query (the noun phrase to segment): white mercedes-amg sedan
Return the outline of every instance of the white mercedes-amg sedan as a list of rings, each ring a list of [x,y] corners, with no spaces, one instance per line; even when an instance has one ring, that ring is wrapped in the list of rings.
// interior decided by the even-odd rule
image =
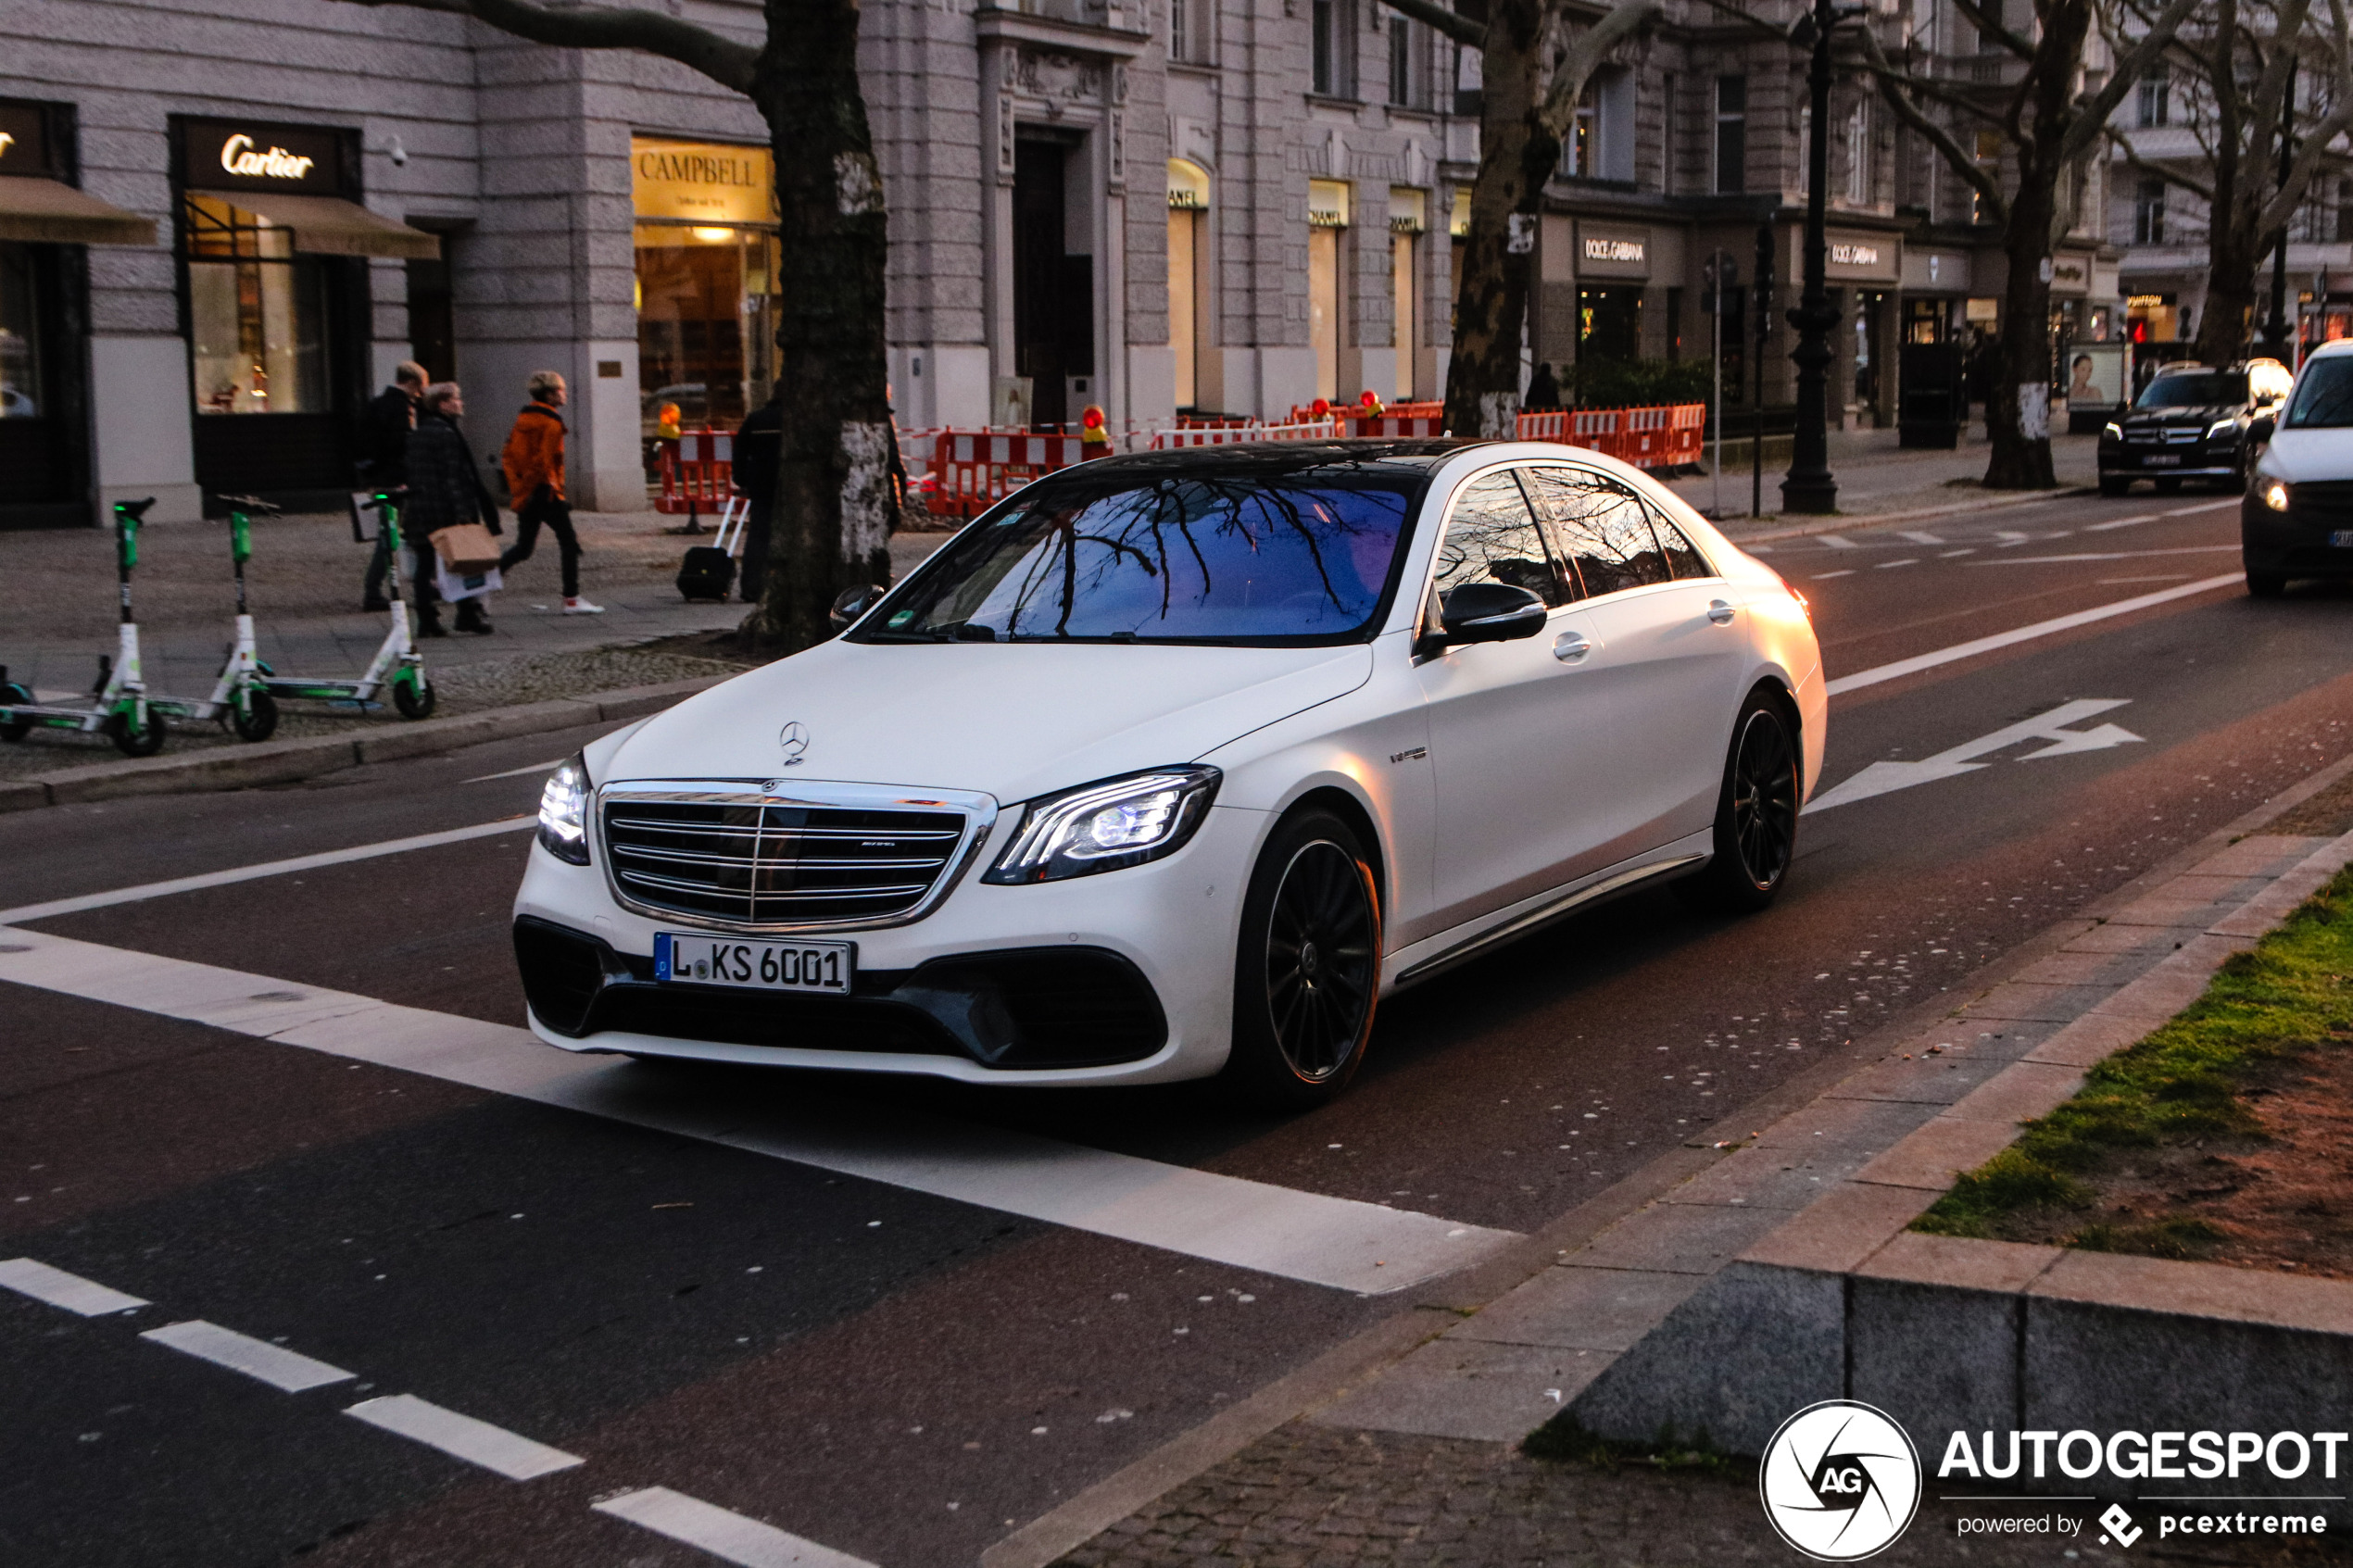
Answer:
[[[923,1074],[1004,1085],[1152,1083],[1220,1074],[1258,1102],[1309,1107],[1340,1092],[1362,1062],[1378,999],[1599,901],[1663,882],[1705,906],[1751,911],[1770,903],[1791,869],[1798,814],[1823,759],[1826,691],[1805,600],[1654,481],[1617,460],[1545,444],[1369,441],[1228,446],[1105,458],[1037,480],[973,522],[892,589],[847,601],[840,637],[730,681],[591,746],[550,778],[513,925],[533,1029],[566,1050]]]

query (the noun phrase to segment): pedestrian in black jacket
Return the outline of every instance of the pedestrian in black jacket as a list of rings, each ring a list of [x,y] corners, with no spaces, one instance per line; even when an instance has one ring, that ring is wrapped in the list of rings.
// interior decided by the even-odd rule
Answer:
[[[406,445],[429,379],[424,368],[411,360],[396,366],[394,383],[364,408],[359,428],[358,479],[360,487],[371,490],[394,489],[406,482]],[[393,563],[389,538],[380,529],[363,583],[363,610],[383,610],[390,608],[383,593],[384,578]]]
[[[497,508],[484,486],[471,449],[456,421],[464,412],[461,390],[456,383],[443,383],[428,387],[406,449],[409,494],[401,523],[415,563],[419,636],[446,635],[438,616],[438,596],[433,586],[436,558],[430,536],[440,529],[480,521],[494,533],[502,533]],[[487,634],[492,628],[478,597],[459,602],[456,630]]]
[[[763,589],[779,465],[782,428],[781,386],[778,383],[768,404],[747,417],[734,436],[733,483],[749,500],[739,580],[739,595],[743,603],[759,603]]]

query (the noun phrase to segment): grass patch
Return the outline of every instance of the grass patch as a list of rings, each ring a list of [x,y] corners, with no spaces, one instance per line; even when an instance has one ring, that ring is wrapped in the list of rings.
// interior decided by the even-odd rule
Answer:
[[[2026,1127],[2015,1144],[1958,1180],[1911,1228],[1934,1234],[2014,1239],[2057,1239],[2080,1248],[2176,1258],[2202,1258],[2225,1233],[2203,1218],[2177,1214],[2130,1223],[2089,1217],[2102,1179],[2138,1156],[2217,1147],[2260,1148],[2271,1138],[2249,1102],[2249,1091],[2285,1058],[2353,1041],[2353,867],[2348,866],[2251,949],[2226,960],[2199,999],[2143,1040],[2094,1067],[2075,1098]]]

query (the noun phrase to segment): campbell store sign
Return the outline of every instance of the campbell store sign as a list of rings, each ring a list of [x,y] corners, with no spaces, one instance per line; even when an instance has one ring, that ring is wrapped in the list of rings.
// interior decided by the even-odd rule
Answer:
[[[633,193],[635,216],[641,219],[667,219],[718,225],[774,223],[777,219],[772,154],[767,148],[639,138],[632,142]]]
[[[345,194],[343,132],[331,128],[281,125],[260,122],[189,119],[182,122],[182,175],[183,184],[192,189],[225,191],[274,191],[291,194],[338,195]]]

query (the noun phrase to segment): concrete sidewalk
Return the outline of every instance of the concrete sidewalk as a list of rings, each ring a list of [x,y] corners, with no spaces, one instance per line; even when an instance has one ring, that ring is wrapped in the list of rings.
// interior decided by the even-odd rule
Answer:
[[[1980,426],[1974,426],[1956,450],[1901,449],[1896,430],[1831,432],[1828,463],[1839,485],[1838,516],[1867,517],[1977,503],[1996,504],[2031,498],[2033,493],[1986,492],[1980,483],[1990,453]],[[2096,435],[2053,437],[2054,468],[2062,487],[2088,487],[2096,484]],[[1753,472],[1743,451],[1735,461],[1730,450],[1721,485],[1720,522],[1735,538],[1749,521]],[[1786,457],[1775,461],[1775,441],[1768,437],[1762,489],[1764,522],[1797,521],[1797,514],[1781,517],[1780,485],[1789,465]],[[1719,485],[1712,473],[1672,480],[1668,487],[1705,514],[1717,512]],[[1728,420],[1727,437],[1737,434],[1737,418]],[[1713,462],[1713,447],[1705,456]]]

